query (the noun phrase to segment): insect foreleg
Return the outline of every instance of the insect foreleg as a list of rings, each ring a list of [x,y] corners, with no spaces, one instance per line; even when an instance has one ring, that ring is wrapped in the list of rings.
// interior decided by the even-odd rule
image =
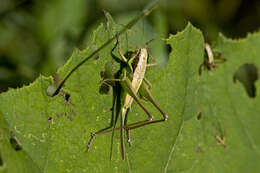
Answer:
[[[117,42],[118,46],[117,44],[118,50],[118,52],[124,62],[127,62],[127,59],[121,51],[120,44],[119,34],[118,36],[117,34]]]

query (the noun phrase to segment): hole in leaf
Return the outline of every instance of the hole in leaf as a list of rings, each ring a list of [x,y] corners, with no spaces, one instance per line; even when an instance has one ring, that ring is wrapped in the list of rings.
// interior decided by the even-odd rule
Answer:
[[[257,90],[256,92],[255,82],[258,78],[258,71],[257,67],[253,64],[246,63],[239,67],[239,68],[235,73],[233,76],[233,81],[235,84],[237,80],[242,83],[249,97],[254,98],[256,95]]]
[[[0,166],[3,166],[3,161],[0,153]]]
[[[172,48],[170,44],[167,44],[167,48],[168,54],[172,52]]]
[[[10,139],[10,143],[14,150],[15,149],[17,151],[23,150],[22,149],[22,147],[20,142],[16,136],[15,136],[14,132],[11,131],[10,137],[11,135]]]
[[[62,98],[63,96],[66,102],[65,105],[66,106],[74,105],[73,104],[71,100],[71,95],[68,93],[62,90],[61,90],[60,94],[61,92]]]
[[[202,116],[202,113],[201,110],[197,116],[197,120],[201,120]]]
[[[69,93],[65,93],[65,100],[68,102],[70,98],[70,94]]]
[[[52,119],[52,117],[50,115],[48,118],[48,122],[51,123]]]

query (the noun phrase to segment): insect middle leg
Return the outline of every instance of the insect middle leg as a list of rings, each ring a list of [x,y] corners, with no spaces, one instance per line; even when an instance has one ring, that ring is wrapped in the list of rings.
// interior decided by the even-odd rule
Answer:
[[[152,120],[153,116],[152,115],[145,107],[135,93],[132,92],[131,86],[126,83],[128,85],[126,85],[132,93],[130,94],[132,95],[134,99],[145,112],[150,118],[147,120],[140,121],[122,126],[118,128],[111,129],[91,134],[91,139],[88,144],[88,151],[89,149],[91,144],[96,136],[97,136],[115,131],[125,129],[127,132],[128,136],[128,140],[130,140],[130,130],[147,125],[151,124],[165,121],[168,119],[168,115],[156,104],[148,89],[146,88],[144,89],[146,98],[158,109],[161,114],[162,114],[163,118],[158,120]]]
[[[128,125],[124,125],[124,126],[119,127],[121,128],[116,128],[110,129],[99,131],[95,133],[91,133],[91,138],[89,142],[88,143],[87,150],[89,150],[91,145],[95,138],[97,136],[108,133],[118,130],[125,129],[127,130],[128,137],[128,141],[130,141],[130,132],[128,130]],[[138,122],[139,125],[139,123],[143,123],[147,122],[152,121],[153,117],[153,116],[145,107],[141,102],[136,95],[136,94],[132,93],[134,94],[134,98],[141,108],[145,111],[149,118],[148,120],[143,120],[145,121]],[[129,125],[131,125],[131,126],[136,124],[137,123],[133,123]],[[130,86],[129,86],[131,91],[132,91]]]

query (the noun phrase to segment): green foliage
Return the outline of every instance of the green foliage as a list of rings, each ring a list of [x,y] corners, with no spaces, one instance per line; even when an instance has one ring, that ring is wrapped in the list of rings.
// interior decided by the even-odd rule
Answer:
[[[7,92],[0,95],[0,154],[1,160],[0,171],[9,173],[18,172],[48,172],[166,172],[256,172],[260,170],[257,160],[259,160],[259,150],[260,142],[258,137],[259,127],[259,96],[249,98],[246,91],[240,82],[234,83],[233,78],[237,70],[245,63],[255,64],[256,68],[260,66],[259,55],[260,34],[249,35],[246,39],[235,41],[220,37],[214,50],[228,60],[211,71],[203,71],[199,77],[199,68],[203,61],[204,51],[204,41],[201,32],[190,24],[183,31],[166,39],[172,50],[168,59],[164,56],[153,57],[159,62],[167,62],[165,66],[159,65],[148,69],[147,77],[153,85],[151,91],[155,100],[169,116],[168,121],[143,127],[133,130],[131,134],[133,145],[126,148],[126,161],[121,161],[119,132],[115,132],[111,151],[111,134],[98,136],[93,143],[90,151],[86,153],[86,146],[90,137],[90,133],[109,126],[111,118],[112,95],[103,95],[99,93],[100,72],[104,70],[106,62],[113,60],[110,54],[115,42],[106,47],[99,52],[99,56],[91,59],[73,73],[66,83],[60,94],[52,98],[47,95],[46,90],[53,82],[52,78],[40,76],[35,82],[20,89],[11,89]],[[100,25],[93,33],[93,47],[98,47],[115,34],[122,26],[115,24],[110,16],[106,16],[110,19],[106,27]],[[59,77],[63,79],[68,72],[92,51],[92,46],[80,51],[76,49],[66,64],[58,70]],[[120,37],[123,51],[134,49],[135,44],[142,44],[135,39],[140,39],[138,28],[132,28],[127,34]],[[134,102],[129,115],[129,122],[133,122],[147,118],[145,114]],[[160,115],[151,104],[144,102],[145,105],[158,120]],[[11,136],[21,146],[21,150],[15,150],[10,143]],[[255,84],[256,91],[259,91],[259,80]],[[155,41],[153,46],[160,47],[159,43]],[[222,145],[218,144],[222,141]]]

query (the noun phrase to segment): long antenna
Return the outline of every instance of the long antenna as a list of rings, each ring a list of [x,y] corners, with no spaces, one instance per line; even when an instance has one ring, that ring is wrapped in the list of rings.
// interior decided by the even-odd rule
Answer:
[[[148,15],[156,8],[158,3],[161,0],[154,0],[145,8],[144,9],[139,15],[134,18],[121,30],[114,36],[97,49],[84,59],[69,72],[61,82],[58,86],[55,91],[52,95],[52,97],[58,94],[60,90],[66,81],[76,69],[77,69],[88,60],[93,57],[101,50],[108,45],[115,39],[116,39],[117,35],[120,35],[137,23],[140,19]]]

